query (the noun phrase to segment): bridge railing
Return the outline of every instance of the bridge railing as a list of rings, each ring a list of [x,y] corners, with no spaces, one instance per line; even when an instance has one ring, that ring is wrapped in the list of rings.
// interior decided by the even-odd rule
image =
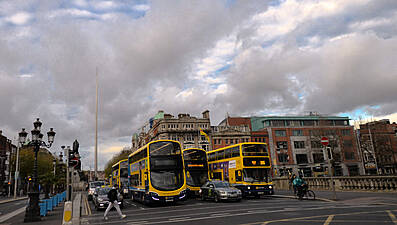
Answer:
[[[356,176],[354,177],[334,177],[335,186],[335,190],[340,191],[374,191],[393,192],[397,192],[397,176]],[[332,190],[331,179],[328,177],[305,177],[305,178],[311,190]],[[288,190],[292,187],[288,178],[273,178],[273,182],[276,190]]]

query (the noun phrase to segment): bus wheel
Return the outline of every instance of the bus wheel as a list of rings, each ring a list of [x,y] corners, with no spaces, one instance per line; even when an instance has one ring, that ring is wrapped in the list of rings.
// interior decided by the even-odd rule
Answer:
[[[131,201],[135,201],[134,196],[134,192],[132,192],[131,195]]]

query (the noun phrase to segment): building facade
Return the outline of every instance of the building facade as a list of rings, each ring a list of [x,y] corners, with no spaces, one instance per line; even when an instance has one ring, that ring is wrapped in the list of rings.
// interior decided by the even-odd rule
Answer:
[[[326,159],[332,159],[334,171],[330,172],[337,176],[353,176],[362,174],[363,170],[360,155],[357,146],[353,126],[350,126],[348,117],[334,117],[315,115],[307,116],[278,116],[256,117],[251,117],[252,128],[252,132],[263,130],[267,130],[268,136],[268,143],[270,150],[275,176],[286,176],[291,173],[298,174],[302,174],[307,177],[316,176],[323,176],[328,174],[328,163]],[[321,143],[321,137],[327,137],[329,140],[328,150]]]
[[[11,172],[16,168],[12,168],[11,162],[12,154],[15,154],[16,150],[16,146],[12,144],[12,141],[5,136],[3,134],[1,130],[0,131],[0,191],[4,191],[3,190],[8,188],[8,182],[12,183],[12,174]]]
[[[159,111],[156,116],[150,119],[147,125],[147,128],[142,128],[140,134],[134,134],[132,138],[132,147],[133,151],[151,141],[166,139],[179,141],[181,144],[183,149],[195,147],[204,149],[208,151],[211,150],[211,131],[209,110],[207,110],[202,113],[202,118],[193,117],[188,114],[178,114],[178,118],[170,114],[166,114],[162,111]],[[207,136],[203,135],[203,131]]]
[[[363,124],[360,124],[360,128],[357,132],[357,135],[359,142],[360,149],[362,153],[363,158],[363,162],[365,170],[365,174],[371,175],[375,175],[377,174],[382,175],[397,174],[397,123],[390,124],[390,121],[387,119],[383,119],[385,120],[376,121]]]

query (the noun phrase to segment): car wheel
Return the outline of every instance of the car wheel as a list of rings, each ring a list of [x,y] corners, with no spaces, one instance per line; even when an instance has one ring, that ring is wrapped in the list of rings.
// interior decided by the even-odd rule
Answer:
[[[215,202],[217,202],[217,204],[220,200],[218,196],[219,195],[215,195],[215,199],[214,197]]]

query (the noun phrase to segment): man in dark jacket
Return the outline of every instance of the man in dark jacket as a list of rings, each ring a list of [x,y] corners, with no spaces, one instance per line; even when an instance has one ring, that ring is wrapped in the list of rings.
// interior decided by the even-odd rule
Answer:
[[[104,216],[104,220],[108,220],[107,213],[113,208],[111,207],[115,207],[117,211],[120,216],[121,219],[123,219],[127,216],[125,215],[123,215],[118,204],[118,197],[117,184],[115,184],[113,188],[109,191],[107,196],[109,200],[109,204],[105,212]]]

